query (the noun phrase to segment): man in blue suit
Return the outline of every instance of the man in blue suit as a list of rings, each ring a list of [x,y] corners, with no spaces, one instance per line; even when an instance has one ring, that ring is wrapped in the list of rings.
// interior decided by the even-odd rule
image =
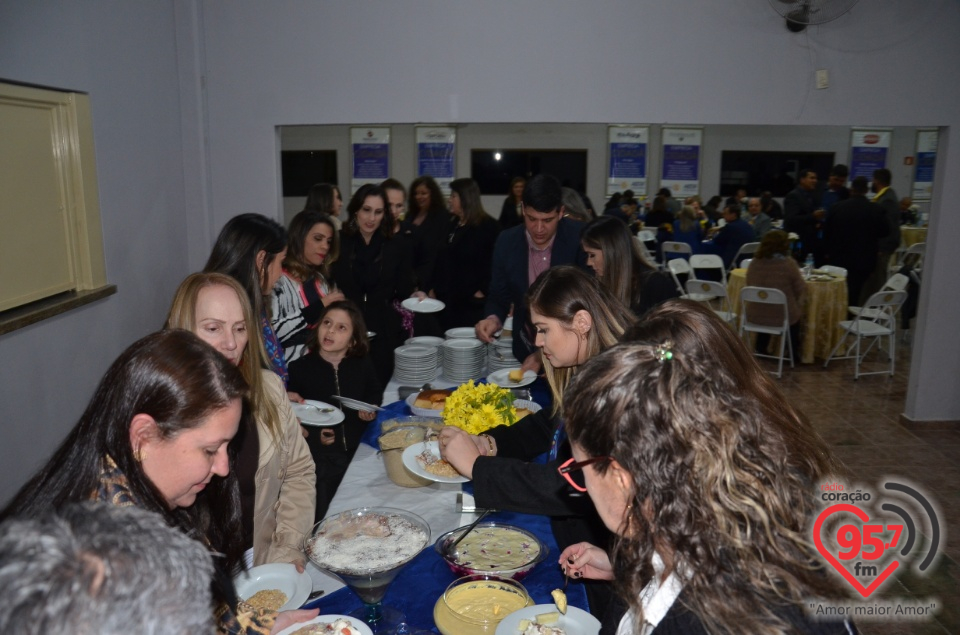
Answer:
[[[551,175],[537,175],[528,182],[524,190],[521,203],[523,223],[502,232],[495,243],[489,293],[486,303],[487,317],[476,324],[475,329],[479,340],[489,343],[501,328],[512,306],[513,310],[513,353],[525,369],[540,370],[540,361],[536,353],[534,328],[530,322],[525,297],[527,290],[540,274],[553,266],[574,264],[583,267],[586,259],[580,245],[582,224],[563,217],[562,193],[559,181]]]
[[[713,253],[721,256],[725,267],[729,268],[736,254],[744,244],[756,241],[754,229],[740,216],[741,208],[737,203],[724,208],[723,217],[726,223],[718,232],[713,239]]]

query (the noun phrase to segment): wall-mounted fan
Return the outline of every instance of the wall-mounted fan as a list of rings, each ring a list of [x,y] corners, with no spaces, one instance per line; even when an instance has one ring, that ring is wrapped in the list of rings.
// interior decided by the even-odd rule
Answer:
[[[795,32],[803,31],[809,24],[822,24],[833,20],[848,12],[859,0],[769,0],[774,9],[785,18],[788,30]]]

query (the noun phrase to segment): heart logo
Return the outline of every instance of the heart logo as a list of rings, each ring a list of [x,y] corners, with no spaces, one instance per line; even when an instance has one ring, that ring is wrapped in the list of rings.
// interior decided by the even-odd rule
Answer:
[[[899,560],[894,559],[887,566],[866,588],[826,547],[822,541],[821,532],[823,524],[833,513],[848,512],[858,517],[863,523],[867,523],[870,519],[869,515],[859,508],[849,504],[838,504],[827,508],[818,516],[814,526],[814,542],[817,549],[824,557],[864,598],[868,598],[900,565]]]

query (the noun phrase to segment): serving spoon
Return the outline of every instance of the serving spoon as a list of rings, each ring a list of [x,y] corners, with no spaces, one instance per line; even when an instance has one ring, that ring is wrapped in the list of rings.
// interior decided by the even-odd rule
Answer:
[[[465,531],[461,533],[457,539],[444,547],[444,552],[449,555],[460,542],[493,510],[491,509],[485,509],[474,522],[469,525]]]

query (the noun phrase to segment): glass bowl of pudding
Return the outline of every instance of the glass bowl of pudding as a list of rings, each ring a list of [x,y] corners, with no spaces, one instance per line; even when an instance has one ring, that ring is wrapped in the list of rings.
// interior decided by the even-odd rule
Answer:
[[[451,583],[437,602],[434,608],[434,622],[442,635],[482,635],[495,633],[498,625],[506,616],[533,603],[525,588],[518,582],[512,579],[489,575],[476,575],[461,578]]]
[[[455,546],[451,546],[469,526],[460,527],[440,536],[433,547],[455,574],[460,576],[479,575],[490,575],[521,580],[540,562],[548,555],[548,548],[532,533],[522,528],[493,521],[480,523]]]

